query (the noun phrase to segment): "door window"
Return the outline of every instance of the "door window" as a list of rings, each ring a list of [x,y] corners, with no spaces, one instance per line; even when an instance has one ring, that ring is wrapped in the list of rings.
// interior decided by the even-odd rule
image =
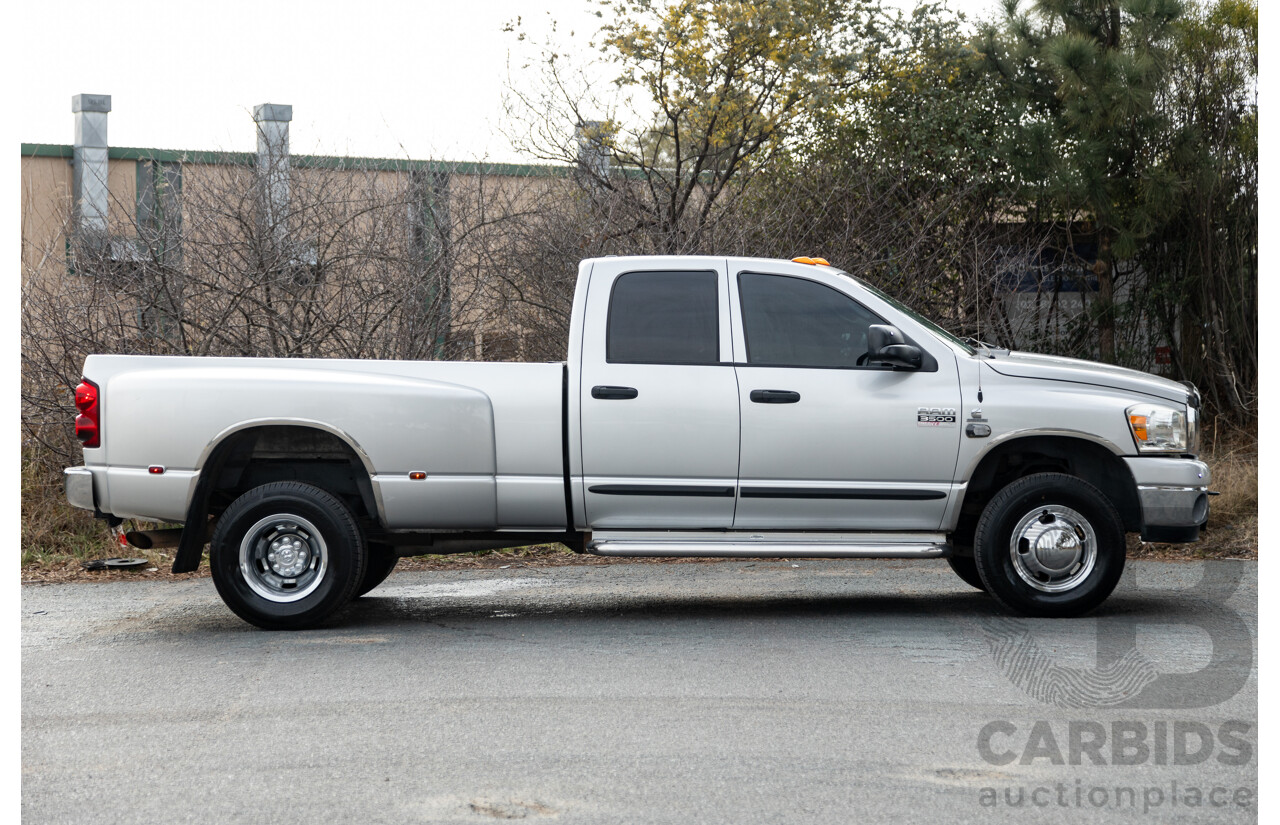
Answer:
[[[609,363],[714,364],[719,362],[719,341],[717,295],[717,273],[708,271],[626,272],[614,281],[608,315],[606,357]]]
[[[816,282],[801,278],[745,272],[738,275],[748,362],[753,365],[778,365],[812,367],[854,367],[868,349],[867,330],[870,325],[885,323],[879,317],[840,291]]]

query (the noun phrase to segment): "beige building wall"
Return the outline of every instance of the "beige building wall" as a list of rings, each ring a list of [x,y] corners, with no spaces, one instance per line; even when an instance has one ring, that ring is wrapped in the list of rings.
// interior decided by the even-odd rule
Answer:
[[[450,171],[443,194],[453,230],[448,240],[451,337],[458,345],[471,346],[470,357],[513,360],[522,357],[522,330],[514,328],[502,309],[513,296],[496,268],[494,250],[511,241],[496,216],[517,214],[536,205],[555,177],[520,169],[517,174],[478,174],[473,168],[460,174],[452,164],[437,165]],[[22,275],[24,284],[33,279],[77,278],[69,272],[68,233],[73,209],[71,147],[25,147],[21,163],[22,211]],[[408,192],[410,172],[391,161],[353,161],[345,168],[333,168],[339,159],[314,159],[294,164],[294,197],[305,209],[307,197],[322,200],[327,192],[336,203],[349,190],[355,214],[342,215],[336,204],[326,204],[345,233],[358,238],[362,232],[387,232],[368,215],[359,214],[359,198],[366,196],[390,199]],[[187,153],[192,158],[181,163],[184,236],[208,232],[209,198],[223,198],[231,207],[222,217],[229,222],[246,219],[246,211],[254,209],[252,155],[219,156],[212,153]],[[162,151],[115,149],[109,163],[109,234],[119,240],[137,239],[139,221],[145,224],[146,216],[138,216],[139,159],[150,155],[172,164],[182,154]]]
[[[38,271],[44,271],[51,256],[61,263],[65,258],[65,227],[72,208],[72,169],[69,161],[59,158],[29,157],[24,156],[21,161],[21,234],[22,276],[24,281]]]
[[[73,209],[73,169],[70,157],[35,157],[24,154],[21,160],[20,184],[21,188],[21,229],[23,278],[49,273],[51,262],[57,258],[62,272],[66,271],[67,230]],[[108,223],[112,234],[132,236],[136,213],[136,160],[110,160],[108,167],[109,210]]]

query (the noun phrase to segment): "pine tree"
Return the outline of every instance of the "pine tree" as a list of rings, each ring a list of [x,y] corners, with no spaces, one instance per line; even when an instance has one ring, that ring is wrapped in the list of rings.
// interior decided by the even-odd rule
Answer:
[[[1007,137],[1007,152],[1029,194],[1067,221],[1084,217],[1096,229],[1097,253],[1092,270],[1098,281],[1097,312],[1099,350],[1103,360],[1115,362],[1115,295],[1116,261],[1131,258],[1171,205],[1178,182],[1162,160],[1167,123],[1155,100],[1164,86],[1176,18],[1183,12],[1180,0],[1037,0],[1023,13],[1017,0],[1006,0],[1004,23],[986,28],[978,42],[990,66],[1008,83],[1025,112]]]

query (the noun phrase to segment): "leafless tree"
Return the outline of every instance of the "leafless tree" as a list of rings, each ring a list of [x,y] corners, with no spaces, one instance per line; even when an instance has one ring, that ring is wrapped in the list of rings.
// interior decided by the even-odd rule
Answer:
[[[528,204],[541,202],[527,193],[551,178],[495,174],[478,163],[458,173],[454,166],[296,158],[288,172],[288,208],[266,208],[271,193],[249,157],[229,155],[212,162],[184,164],[178,176],[159,162],[147,166],[154,174],[137,205],[117,203],[106,235],[79,232],[69,204],[61,207],[59,232],[47,233],[41,247],[23,249],[22,395],[24,432],[51,468],[71,457],[72,390],[79,381],[84,357],[91,353],[395,359],[472,359],[485,329],[499,358],[503,336],[520,340],[493,311],[503,281],[494,267],[494,248],[506,248],[507,224],[527,218]]]

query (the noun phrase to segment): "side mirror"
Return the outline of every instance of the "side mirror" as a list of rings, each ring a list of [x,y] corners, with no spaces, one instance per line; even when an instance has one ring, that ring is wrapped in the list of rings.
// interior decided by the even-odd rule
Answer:
[[[919,348],[905,342],[905,338],[901,331],[892,325],[877,325],[869,325],[867,336],[869,348],[868,362],[885,364],[900,368],[919,369],[922,364],[922,354]]]

